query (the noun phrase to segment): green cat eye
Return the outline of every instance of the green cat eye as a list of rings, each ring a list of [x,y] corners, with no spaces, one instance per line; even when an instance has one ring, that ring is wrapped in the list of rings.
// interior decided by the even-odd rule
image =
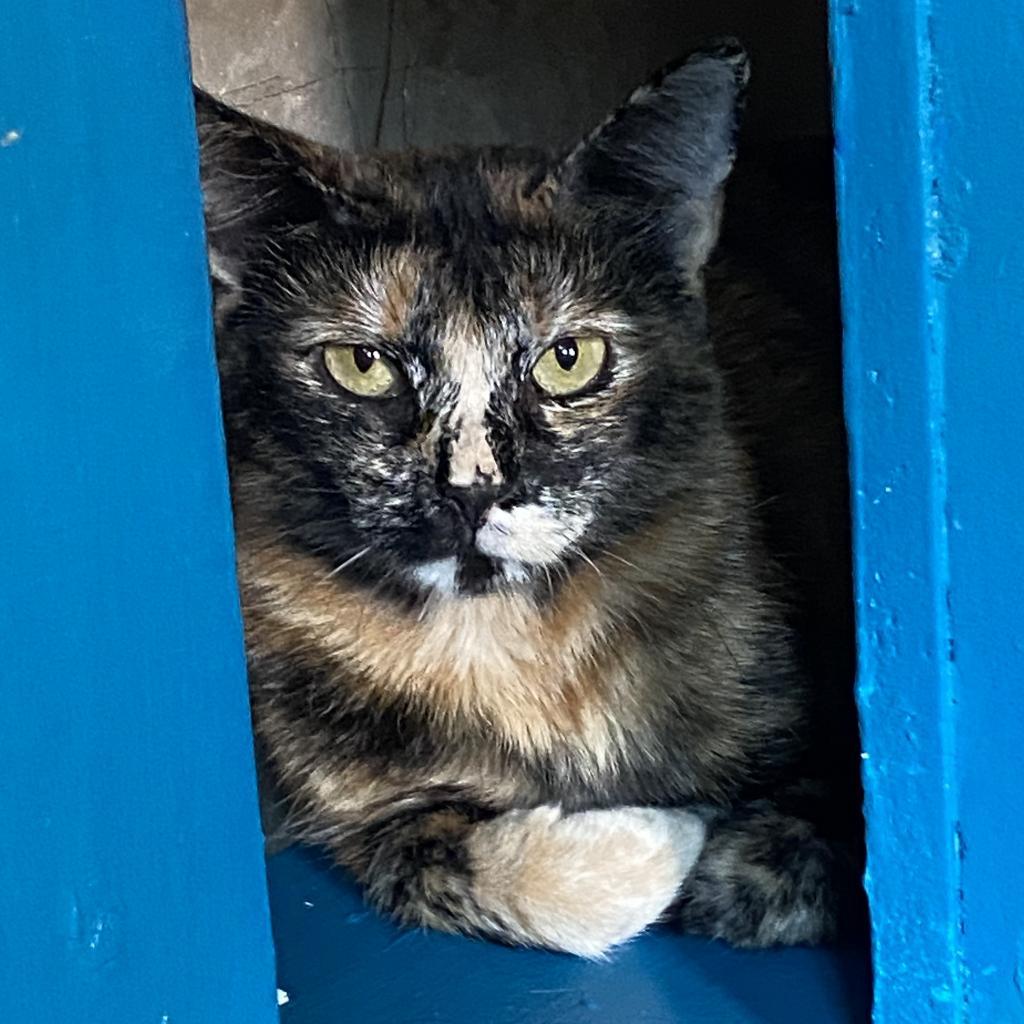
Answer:
[[[365,398],[385,398],[397,393],[401,385],[401,376],[391,362],[376,348],[366,345],[333,345],[325,348],[324,353],[325,366],[336,382],[351,393]]]
[[[573,394],[581,390],[594,380],[604,365],[607,353],[607,344],[602,338],[595,336],[566,336],[558,340],[543,353],[533,368],[532,375],[537,386],[549,395],[561,397]]]

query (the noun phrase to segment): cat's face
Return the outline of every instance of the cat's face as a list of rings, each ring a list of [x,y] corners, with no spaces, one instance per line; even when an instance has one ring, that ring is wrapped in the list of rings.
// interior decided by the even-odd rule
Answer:
[[[203,101],[199,105],[226,417],[239,521],[255,520],[323,561],[324,569],[410,596],[471,596],[500,589],[547,591],[578,562],[628,548],[629,538],[698,483],[717,424],[718,388],[706,341],[698,272],[715,237],[720,189],[731,163],[733,108],[745,68],[739,54],[722,52],[697,57],[644,91],[565,161],[502,151],[355,159],[328,153]]]

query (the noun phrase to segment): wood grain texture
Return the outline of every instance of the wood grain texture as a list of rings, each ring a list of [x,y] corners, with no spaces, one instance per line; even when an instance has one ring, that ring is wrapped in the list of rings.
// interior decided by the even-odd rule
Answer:
[[[274,981],[210,319],[185,29],[179,5],[156,0],[39,1],[0,8],[0,537],[0,693],[0,806],[5,830],[0,852],[0,1019],[13,1022],[102,1021],[112,1024],[268,1024],[275,1019]]]

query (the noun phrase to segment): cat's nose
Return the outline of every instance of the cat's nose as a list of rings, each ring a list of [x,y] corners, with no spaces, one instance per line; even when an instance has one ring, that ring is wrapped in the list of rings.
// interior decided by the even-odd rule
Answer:
[[[445,496],[459,511],[467,526],[474,531],[481,526],[488,509],[507,494],[507,488],[486,483],[478,483],[468,487],[449,487],[445,489]]]

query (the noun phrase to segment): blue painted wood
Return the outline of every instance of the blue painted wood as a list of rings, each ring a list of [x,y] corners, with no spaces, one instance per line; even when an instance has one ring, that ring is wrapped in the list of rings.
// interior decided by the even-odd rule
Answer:
[[[0,633],[3,638],[0,732],[0,1021],[32,1024],[79,1021],[128,1024],[266,1024],[275,1019],[273,970],[210,326],[183,11],[165,0],[36,0],[0,4]]]
[[[1018,201],[1024,14],[1016,0],[913,0],[831,0],[848,406],[855,494],[855,536],[860,658],[859,697],[863,724],[870,858],[868,885],[873,909],[877,1020],[883,1024],[929,1021],[1009,1024],[1024,1019],[1024,891],[1015,880],[1024,857],[1019,780],[1024,772],[1024,719],[1016,692],[1024,675],[1018,576],[1024,550],[1019,525],[1024,490],[1024,409],[1019,398],[1024,362],[1018,327],[1024,318],[1024,216]]]
[[[873,912],[876,1020],[889,1024],[916,1019],[930,1006],[934,1021],[956,1021],[963,1001],[955,954],[959,913],[951,738],[953,703],[948,657],[947,568],[943,536],[944,464],[940,435],[942,410],[941,365],[934,328],[935,283],[927,253],[933,237],[929,220],[931,153],[920,129],[928,88],[924,3],[893,3],[888,0],[832,0],[832,30],[836,148],[845,339],[845,381],[853,483],[855,572],[858,616],[859,702],[862,726],[869,860],[866,882]]]
[[[935,163],[931,210],[934,228],[932,255],[943,338],[945,404],[942,434],[946,443],[946,503],[944,511],[949,557],[950,663],[956,707],[956,752],[961,905],[961,959],[968,1021],[1008,1023],[1024,1021],[1024,886],[1019,879],[1024,860],[1024,699],[1024,611],[1021,601],[1024,558],[1024,205],[1021,201],[1021,146],[1024,141],[1024,6],[1017,0],[988,0],[981,4],[935,2],[930,23],[933,63],[931,125]]]
[[[651,932],[614,954],[607,963],[590,963],[570,956],[519,949],[433,932],[400,931],[364,905],[354,884],[314,853],[294,848],[272,857],[268,866],[281,989],[289,996],[281,1011],[281,1024],[332,1024],[343,1021],[400,1024],[633,1024],[866,1024],[870,991],[866,946],[853,943],[839,950],[807,949],[750,953],[665,930]]]

